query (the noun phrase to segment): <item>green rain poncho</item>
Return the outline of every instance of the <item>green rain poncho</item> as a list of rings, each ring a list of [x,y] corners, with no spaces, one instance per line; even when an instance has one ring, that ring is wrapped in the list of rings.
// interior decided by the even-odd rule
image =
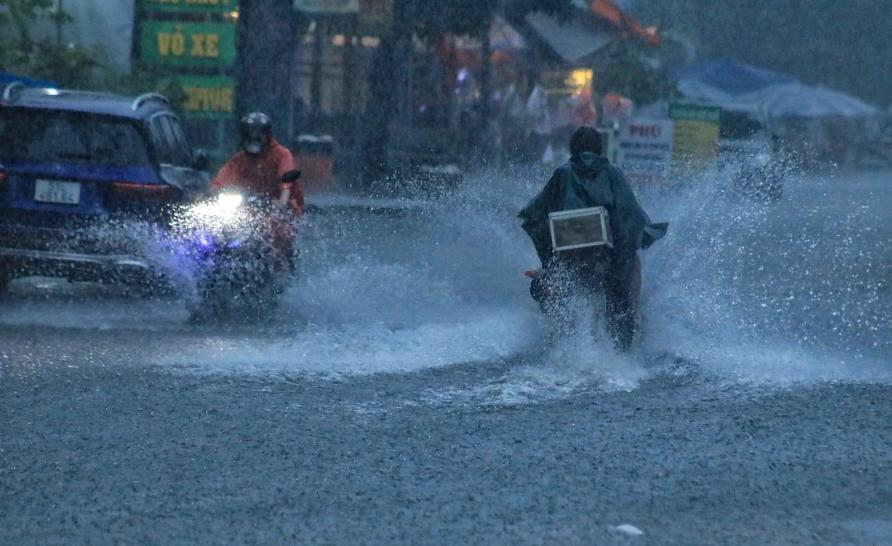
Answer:
[[[607,159],[589,152],[584,152],[556,170],[544,189],[518,214],[523,221],[522,227],[530,237],[544,266],[548,265],[552,252],[548,218],[549,213],[554,212],[600,206],[607,208],[614,242],[614,262],[621,270],[631,266],[637,250],[646,248],[665,235],[668,224],[652,224],[649,217],[641,207],[621,171],[611,165]]]

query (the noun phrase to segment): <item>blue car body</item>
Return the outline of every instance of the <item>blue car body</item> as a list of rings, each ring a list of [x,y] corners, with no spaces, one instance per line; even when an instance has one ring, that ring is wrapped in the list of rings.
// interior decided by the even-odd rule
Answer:
[[[165,98],[152,94],[135,97],[51,89],[27,89],[15,84],[5,89],[0,105],[0,290],[11,278],[36,274],[62,276],[75,280],[126,282],[158,279],[160,274],[142,254],[139,242],[113,229],[120,222],[139,222],[164,228],[170,207],[192,200],[207,189],[209,178],[192,154],[179,121]]]

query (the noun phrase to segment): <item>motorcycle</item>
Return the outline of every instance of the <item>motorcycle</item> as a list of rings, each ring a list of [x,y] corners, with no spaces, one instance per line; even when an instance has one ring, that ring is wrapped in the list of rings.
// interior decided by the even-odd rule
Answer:
[[[592,327],[602,324],[613,339],[618,350],[629,350],[636,330],[637,311],[641,288],[641,264],[637,254],[623,262],[623,266],[617,265],[607,210],[601,207],[549,213],[549,225],[553,254],[547,259],[545,268],[526,271],[525,275],[531,279],[530,292],[550,321],[554,334],[563,335],[578,327],[579,311],[589,309],[594,311]],[[647,247],[664,234],[669,224],[662,223],[645,226],[642,247]]]
[[[640,260],[636,257],[627,278],[619,279],[611,266],[613,261],[605,252],[582,250],[573,252],[574,256],[564,258],[547,268],[526,271],[525,276],[531,279],[530,286],[531,295],[549,321],[553,335],[565,335],[575,330],[579,325],[579,312],[587,309],[594,312],[591,328],[602,325],[614,340],[618,349],[625,350],[630,346],[637,322],[637,310],[641,287],[641,273]]]
[[[285,210],[267,195],[252,194],[243,190],[226,190],[190,207],[173,225],[183,244],[188,261],[192,264],[195,291],[187,304],[193,321],[199,321],[238,314],[262,315],[271,311],[275,306],[289,274],[294,271],[294,258],[291,246],[294,219],[290,211]],[[291,183],[299,177],[299,171],[291,171],[281,178],[283,183]]]

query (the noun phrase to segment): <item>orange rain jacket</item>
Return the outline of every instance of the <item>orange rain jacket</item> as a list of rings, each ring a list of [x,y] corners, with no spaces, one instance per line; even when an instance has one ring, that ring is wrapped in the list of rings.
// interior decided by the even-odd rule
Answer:
[[[240,187],[253,193],[269,195],[273,199],[277,198],[284,189],[291,189],[289,205],[296,215],[301,215],[304,208],[304,196],[300,183],[281,183],[282,176],[289,171],[297,169],[293,154],[271,137],[268,144],[260,154],[255,155],[249,154],[243,150],[237,153],[226,162],[211,182],[211,188],[217,190],[229,187]]]

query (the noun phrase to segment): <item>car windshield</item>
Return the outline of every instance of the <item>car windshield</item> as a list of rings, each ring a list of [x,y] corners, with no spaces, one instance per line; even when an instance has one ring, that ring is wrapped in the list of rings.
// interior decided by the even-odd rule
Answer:
[[[133,123],[126,120],[86,113],[22,108],[0,108],[0,158],[7,160],[24,160],[58,162],[70,162],[119,166],[135,166],[148,164],[148,156],[145,141]]]

